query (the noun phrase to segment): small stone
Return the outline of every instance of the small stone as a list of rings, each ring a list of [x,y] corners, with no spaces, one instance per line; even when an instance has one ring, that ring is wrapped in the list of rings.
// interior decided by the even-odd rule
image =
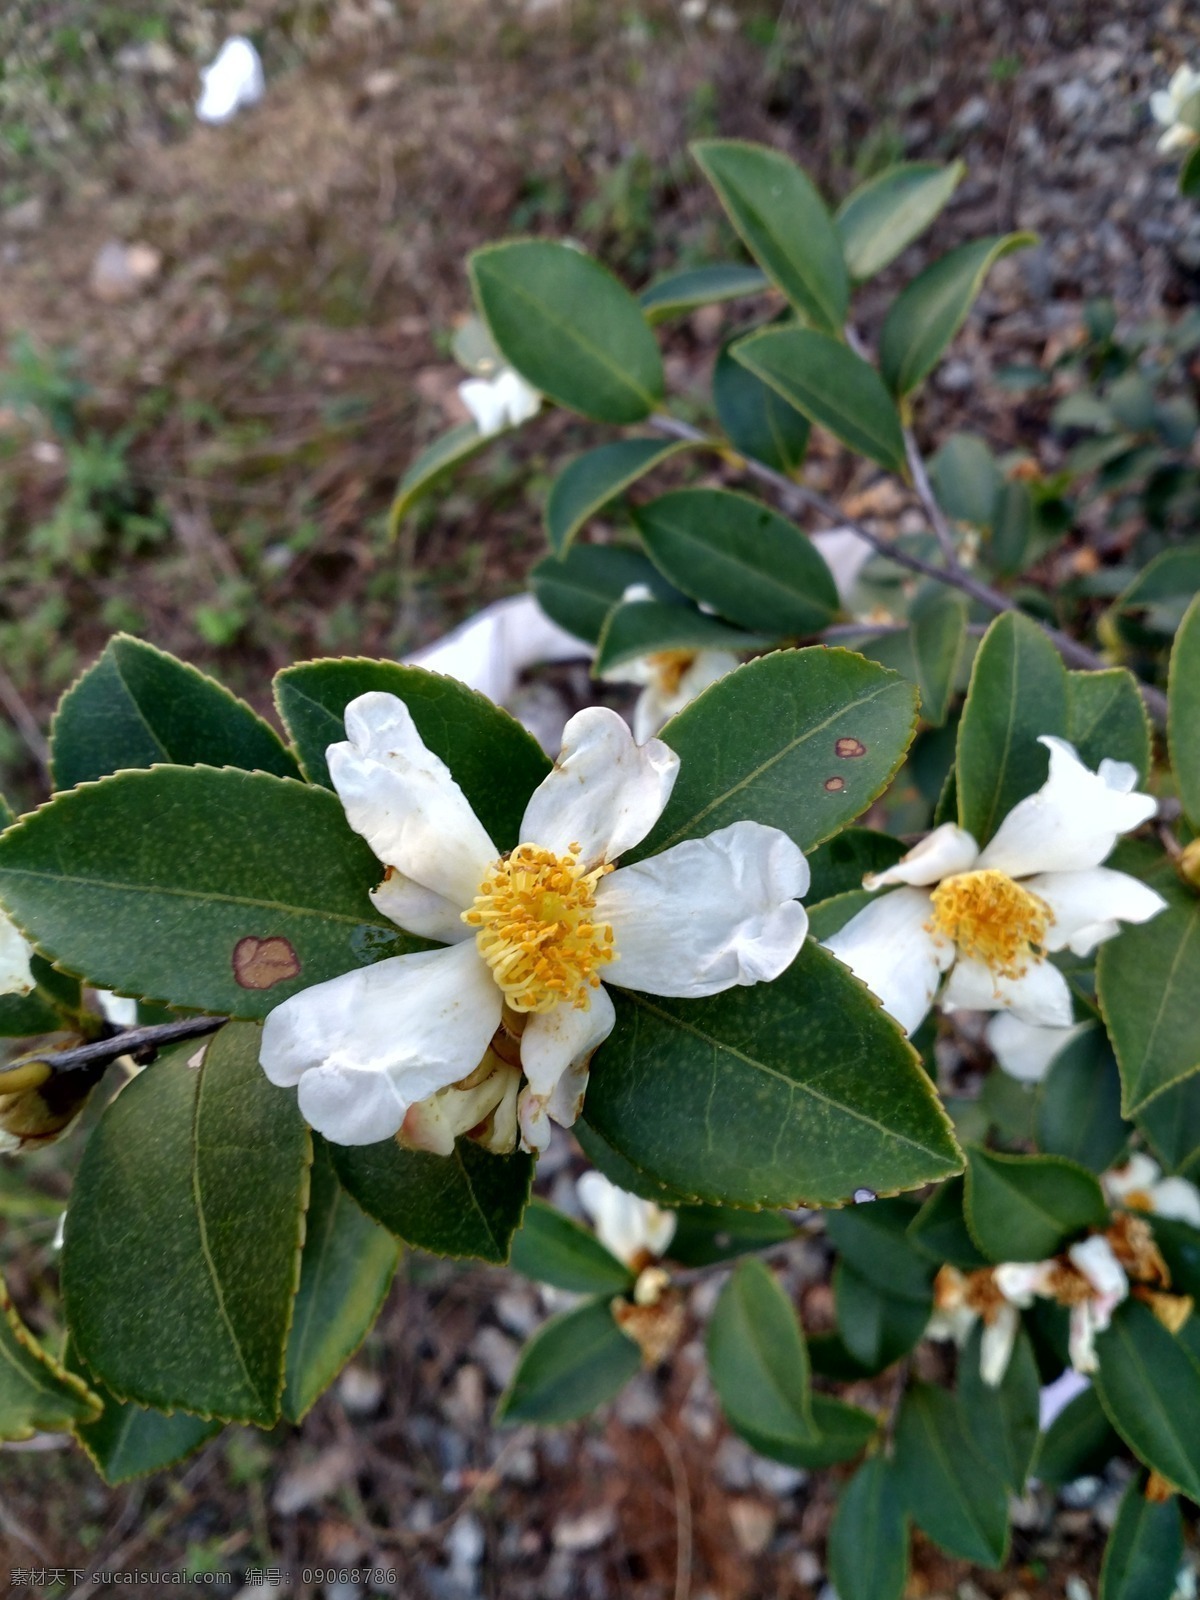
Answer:
[[[127,44],[116,54],[115,63],[119,70],[129,73],[141,73],[151,76],[167,76],[173,72],[177,64],[175,54],[167,44],[159,39]]]
[[[615,1403],[616,1416],[625,1427],[643,1427],[658,1417],[661,1411],[661,1400],[652,1378],[646,1373],[639,1373],[620,1393]]]
[[[518,1345],[498,1328],[491,1325],[486,1325],[477,1332],[470,1345],[470,1352],[483,1368],[493,1386],[501,1390],[506,1388],[514,1373],[520,1353]]]
[[[1011,1498],[1009,1507],[1010,1521],[1014,1527],[1023,1530],[1036,1529],[1042,1525],[1045,1515],[1037,1496],[1031,1492],[1027,1492],[1024,1496]]]
[[[712,1469],[717,1480],[725,1489],[737,1491],[749,1489],[752,1485],[754,1464],[751,1451],[739,1438],[730,1434],[720,1442],[712,1462]]]
[[[346,1368],[339,1379],[337,1393],[342,1406],[350,1416],[366,1418],[377,1412],[383,1400],[384,1384],[380,1375],[361,1365],[355,1364]]]
[[[402,76],[399,72],[389,69],[381,69],[370,72],[363,81],[363,92],[370,100],[379,100],[387,97],[400,87],[403,81]]]
[[[505,1481],[514,1483],[523,1487],[530,1487],[537,1483],[540,1475],[535,1451],[530,1447],[522,1447],[506,1455],[500,1465],[501,1476]]]
[[[316,1504],[330,1496],[352,1476],[357,1464],[357,1452],[349,1446],[338,1446],[324,1451],[314,1459],[283,1474],[276,1486],[272,1499],[273,1509],[282,1516],[291,1516]]]
[[[755,1455],[752,1461],[751,1471],[756,1486],[765,1492],[781,1499],[786,1499],[796,1494],[808,1482],[808,1475],[805,1471],[774,1460]]]
[[[554,1546],[557,1551],[578,1552],[598,1549],[616,1531],[617,1519],[614,1508],[609,1505],[601,1505],[590,1509],[576,1516],[561,1518],[555,1525],[552,1536]]]
[[[953,359],[943,364],[938,372],[936,381],[938,388],[948,393],[961,393],[970,389],[975,381],[971,363],[962,359]]]
[[[35,232],[41,228],[45,220],[46,211],[44,199],[38,195],[34,195],[6,209],[0,218],[6,230],[13,233],[26,234]]]
[[[749,1496],[740,1496],[731,1499],[728,1504],[729,1516],[739,1548],[748,1556],[759,1556],[766,1550],[774,1534],[777,1518],[775,1508],[770,1504]]]
[[[515,1288],[501,1293],[493,1304],[494,1313],[505,1330],[519,1338],[527,1339],[542,1321],[535,1297],[530,1291]]]
[[[960,108],[952,120],[951,126],[955,132],[970,133],[982,127],[987,123],[990,113],[989,101],[983,95],[977,95],[968,99]]]
[[[89,277],[89,288],[95,298],[105,303],[116,303],[134,298],[155,279],[161,269],[162,253],[145,243],[126,245],[112,239],[103,246],[94,259]]]
[[[821,1563],[813,1552],[805,1550],[796,1556],[792,1566],[793,1575],[799,1584],[809,1587],[815,1587],[821,1579],[823,1568]]]
[[[1082,1509],[1092,1507],[1103,1488],[1103,1481],[1099,1476],[1088,1475],[1075,1479],[1061,1487],[1060,1496],[1062,1503],[1069,1508]]]
[[[465,1513],[456,1520],[443,1541],[452,1572],[471,1573],[481,1564],[486,1549],[486,1535],[480,1519],[472,1513]]]
[[[1093,1518],[1104,1529],[1111,1530],[1115,1523],[1124,1497],[1124,1491],[1120,1489],[1106,1489],[1097,1499],[1092,1509]]]
[[[1064,1590],[1065,1600],[1092,1600],[1091,1590],[1087,1583],[1077,1575],[1073,1574],[1067,1577]]]
[[[441,1401],[442,1409],[447,1418],[459,1429],[468,1431],[478,1427],[483,1418],[486,1399],[484,1373],[478,1365],[466,1364],[456,1371],[448,1391]]]

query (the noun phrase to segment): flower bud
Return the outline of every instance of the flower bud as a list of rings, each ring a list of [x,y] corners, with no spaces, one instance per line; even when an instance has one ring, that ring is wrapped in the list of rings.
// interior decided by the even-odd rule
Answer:
[[[1200,890],[1200,837],[1196,837],[1184,848],[1176,863],[1179,874],[1188,885]]]
[[[0,1071],[0,1151],[15,1152],[53,1142],[72,1125],[83,1109],[92,1089],[103,1074],[107,1063],[55,1073],[45,1060],[33,1060]]]

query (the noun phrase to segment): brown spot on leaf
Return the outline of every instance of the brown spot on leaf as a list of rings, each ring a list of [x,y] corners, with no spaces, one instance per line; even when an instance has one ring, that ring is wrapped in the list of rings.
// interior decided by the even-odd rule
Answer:
[[[842,758],[857,758],[866,754],[867,747],[857,738],[846,736],[837,739],[835,743],[835,754]]]
[[[842,792],[845,788],[845,780],[839,776],[833,776],[824,781],[824,787],[826,791],[833,793]]]
[[[298,975],[301,970],[301,964],[292,945],[284,938],[276,935],[262,940],[254,936],[246,936],[235,945],[232,957],[232,966],[236,981],[243,989],[264,990]]]

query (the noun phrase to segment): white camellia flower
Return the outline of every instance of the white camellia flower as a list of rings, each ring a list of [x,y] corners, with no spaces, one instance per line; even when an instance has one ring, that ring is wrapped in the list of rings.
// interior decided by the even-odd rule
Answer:
[[[1170,1219],[1181,1220],[1200,1230],[1200,1189],[1186,1179],[1177,1176],[1163,1177],[1160,1165],[1145,1152],[1136,1152],[1124,1166],[1104,1173],[1100,1181],[1111,1204]]]
[[[1164,153],[1189,147],[1200,139],[1200,73],[1183,64],[1173,75],[1166,90],[1157,90],[1150,98],[1150,108],[1154,119],[1166,129],[1158,141],[1158,149]]]
[[[459,397],[470,413],[480,434],[484,437],[492,437],[511,427],[515,427],[536,415],[541,405],[541,395],[512,369],[505,366],[495,377],[475,377],[465,380],[458,385]]]
[[[798,899],[809,886],[809,867],[800,849],[779,829],[744,820],[614,871],[614,862],[648,835],[667,804],[680,763],[659,740],[638,747],[620,716],[604,708],[586,708],[567,722],[560,758],[527,804],[517,847],[500,854],[446,765],[423,744],[406,704],[391,694],[371,692],[345,709],[346,740],[327,749],[328,768],[351,827],[365,838],[388,871],[371,900],[398,926],[446,947],[383,960],[304,990],[276,1007],[266,1019],[260,1060],[272,1083],[298,1087],[300,1109],[311,1125],[337,1144],[369,1144],[395,1135],[413,1107],[451,1086],[465,1087],[494,1044],[502,1058],[513,1043],[527,1083],[519,1098],[520,1129],[527,1148],[545,1148],[550,1118],[570,1126],[582,1105],[590,1057],[614,1026],[615,1010],[601,979],[660,996],[699,998],[778,977],[803,945],[808,919]]]
[[[946,1263],[939,1270],[934,1282],[934,1311],[925,1330],[925,1337],[936,1340],[952,1340],[961,1348],[965,1345],[976,1322],[981,1318],[984,1324],[980,1349],[980,1372],[984,1382],[992,1387],[998,1386],[1006,1373],[1020,1323],[1020,1310],[1032,1305],[1032,1299],[1010,1294],[1001,1275],[1007,1268],[983,1268],[966,1273]]]
[[[0,910],[0,994],[13,993],[21,995],[29,994],[35,986],[31,968],[32,948],[12,921]]]
[[[1020,1081],[1030,1083],[1041,1082],[1060,1053],[1075,1039],[1088,1030],[1091,1024],[1085,1022],[1069,1027],[1047,1027],[1027,1023],[1012,1011],[999,1012],[990,1019],[985,1030],[986,1040],[1002,1070]]]
[[[604,675],[606,681],[634,683],[642,688],[633,710],[634,737],[640,743],[644,743],[660,731],[669,720],[705,690],[740,664],[739,656],[727,650],[680,650],[657,652],[625,663]]]
[[[1129,1280],[1109,1241],[1103,1234],[1095,1234],[1070,1246],[1064,1258],[1032,1263],[1008,1263],[996,1269],[996,1277],[1007,1297],[1026,1309],[1035,1297],[1048,1298],[1069,1308],[1069,1351],[1072,1368],[1080,1374],[1092,1374],[1098,1369],[1094,1346],[1095,1336],[1109,1327],[1113,1311],[1128,1296]]]
[[[580,1203],[590,1219],[600,1242],[623,1263],[639,1271],[647,1265],[649,1259],[664,1255],[675,1233],[677,1222],[676,1213],[619,1188],[597,1171],[588,1171],[577,1180],[576,1189]]]
[[[950,973],[940,1003],[945,1010],[1010,1010],[1023,1021],[1040,1026],[1069,1027],[1073,1008],[1066,979],[1045,957],[1066,948],[1081,957],[1120,931],[1120,922],[1143,923],[1166,907],[1162,896],[1133,877],[1101,866],[1120,835],[1148,820],[1157,809],[1153,797],[1135,792],[1136,772],[1130,764],[1105,760],[1093,774],[1065,740],[1047,735],[1039,740],[1050,752],[1049,776],[1041,789],[1014,806],[982,852],[972,835],[950,822],[934,830],[890,870],[863,878],[866,889],[902,886],[874,901],[825,942],[827,948],[855,972],[910,1034],[925,1019],[944,973]]]

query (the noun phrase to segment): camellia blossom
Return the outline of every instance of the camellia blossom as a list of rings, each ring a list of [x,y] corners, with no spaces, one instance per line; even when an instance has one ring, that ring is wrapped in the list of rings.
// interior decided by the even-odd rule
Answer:
[[[470,413],[480,434],[484,437],[493,437],[508,428],[517,426],[536,415],[541,405],[541,395],[512,369],[505,367],[493,377],[475,377],[465,380],[458,385],[459,397]]]
[[[406,704],[391,694],[372,692],[355,699],[345,710],[346,740],[327,749],[328,768],[352,829],[362,834],[388,870],[371,900],[396,925],[445,947],[386,959],[307,989],[276,1006],[265,1022],[260,1060],[272,1083],[298,1087],[300,1109],[311,1125],[337,1144],[368,1144],[397,1134],[412,1109],[451,1086],[466,1091],[491,1048],[501,1063],[524,1073],[517,1115],[526,1148],[545,1148],[551,1119],[570,1126],[582,1105],[591,1055],[613,1028],[616,1011],[601,980],[660,996],[699,998],[778,977],[795,958],[807,933],[807,917],[798,899],[809,886],[809,868],[800,849],[780,830],[744,820],[614,871],[616,859],[645,839],[668,803],[680,759],[660,740],[638,746],[620,716],[604,708],[586,708],[567,722],[560,759],[527,803],[517,847],[500,854],[445,764],[423,744]]]
[[[1033,1304],[1034,1297],[1047,1298],[1069,1309],[1069,1356],[1074,1371],[1086,1375],[1096,1372],[1095,1336],[1109,1327],[1114,1310],[1129,1294],[1129,1279],[1107,1236],[1095,1234],[1070,1246],[1064,1257],[1033,1263],[1008,1263],[996,1269],[996,1276],[1006,1296],[1024,1309]]]
[[[1155,120],[1167,130],[1159,138],[1158,149],[1165,153],[1187,148],[1200,140],[1200,72],[1182,64],[1173,75],[1166,90],[1155,91],[1150,100],[1150,110]]]
[[[1104,1173],[1100,1180],[1108,1200],[1114,1205],[1188,1223],[1200,1230],[1200,1189],[1184,1178],[1177,1176],[1163,1177],[1160,1165],[1145,1152],[1135,1152],[1124,1166]]]
[[[642,688],[633,710],[634,737],[640,743],[644,743],[660,731],[667,722],[706,689],[740,665],[739,657],[730,651],[705,649],[693,650],[678,649],[658,652],[631,660],[604,674],[607,681],[634,683]]]
[[[1121,922],[1142,923],[1166,907],[1162,896],[1132,876],[1101,866],[1120,835],[1148,820],[1157,809],[1153,797],[1135,791],[1136,771],[1130,764],[1105,760],[1093,774],[1066,740],[1047,735],[1039,740],[1050,752],[1049,776],[1042,788],[1013,807],[982,851],[970,833],[950,822],[934,830],[891,869],[864,877],[866,889],[902,886],[870,904],[824,944],[875,992],[886,1010],[911,1034],[929,1012],[943,974],[950,973],[940,1003],[945,1010],[1005,1010],[1034,1025],[1066,1028],[1072,1023],[1072,1003],[1067,981],[1045,956],[1068,949],[1081,957],[1119,932]]]
[[[1009,1293],[1001,1276],[1005,1268],[983,1268],[965,1273],[950,1264],[944,1264],[938,1271],[933,1286],[934,1310],[924,1335],[935,1340],[953,1340],[960,1348],[965,1345],[976,1322],[981,1319],[984,1325],[981,1338],[980,1371],[984,1382],[993,1388],[1001,1383],[1007,1370],[1020,1322],[1020,1310],[1032,1303],[1031,1299],[1015,1297]]]
[[[31,966],[32,948],[12,921],[0,910],[0,994],[14,993],[20,995],[30,994],[35,986]]]
[[[654,1260],[664,1255],[675,1233],[677,1220],[675,1212],[619,1188],[597,1171],[588,1171],[577,1180],[576,1189],[580,1203],[592,1222],[598,1239],[616,1257],[636,1272],[640,1272]]]
[[[986,1040],[1002,1070],[1022,1082],[1031,1083],[1041,1082],[1058,1056],[1072,1041],[1088,1031],[1091,1024],[1084,1022],[1071,1027],[1047,1027],[1027,1023],[1009,1010],[997,1014],[990,1019],[985,1030]]]

